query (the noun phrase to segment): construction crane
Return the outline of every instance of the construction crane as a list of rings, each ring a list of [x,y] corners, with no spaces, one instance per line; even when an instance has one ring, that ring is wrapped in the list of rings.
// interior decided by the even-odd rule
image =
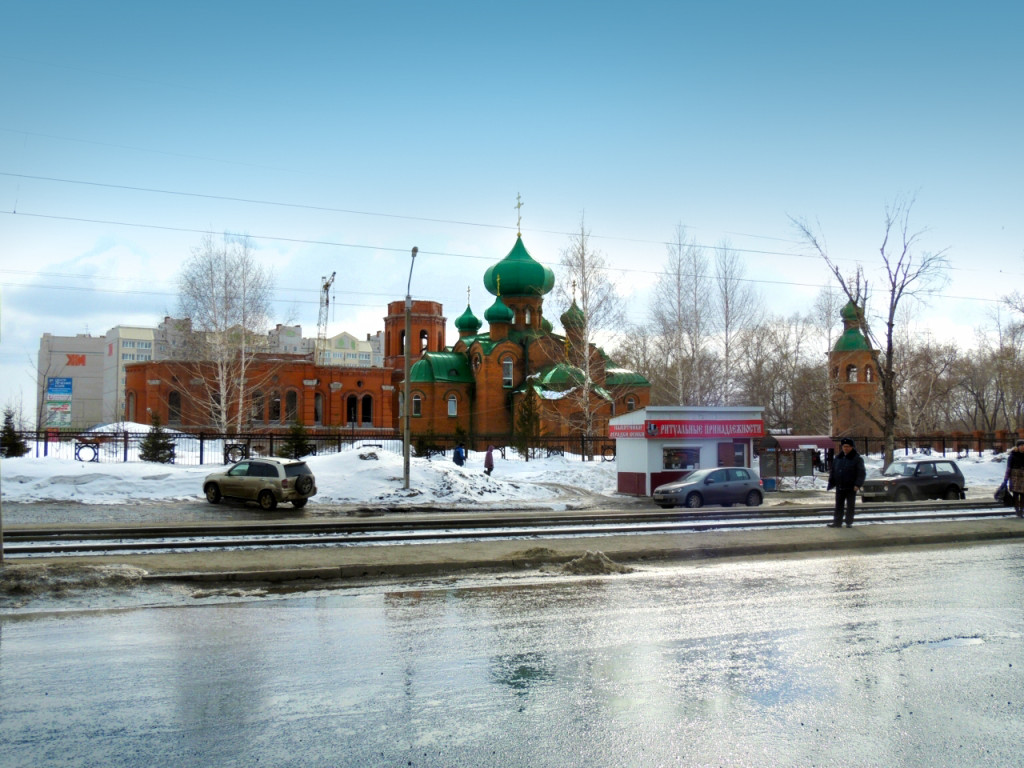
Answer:
[[[330,277],[322,277],[322,283],[320,295],[317,337],[315,346],[314,363],[319,366],[323,366],[327,364],[326,358],[327,344],[326,332],[330,290],[335,278],[336,272],[332,272]]]

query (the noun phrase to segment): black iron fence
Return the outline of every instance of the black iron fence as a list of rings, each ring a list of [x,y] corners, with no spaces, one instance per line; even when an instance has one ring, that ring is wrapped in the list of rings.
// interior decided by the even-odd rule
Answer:
[[[471,451],[482,452],[492,444],[496,453],[506,460],[529,460],[554,456],[567,456],[585,461],[613,461],[615,457],[615,441],[609,438],[565,437],[542,437],[533,440],[530,447],[521,451],[509,445],[508,436],[478,436],[470,440],[458,436],[414,435],[410,441],[411,454],[422,457],[449,456],[459,443],[465,443]],[[172,462],[181,465],[228,464],[244,458],[259,456],[295,457],[292,436],[287,433],[244,433],[238,434],[194,433],[166,430],[172,445]],[[67,431],[32,432],[22,431],[21,435],[28,444],[31,456],[72,459],[84,462],[142,462],[141,454],[148,432],[108,431],[71,432]],[[402,454],[404,444],[400,433],[393,430],[358,430],[346,429],[335,432],[311,431],[304,436],[305,445],[302,456],[332,454],[350,450],[376,449]]]
[[[932,436],[896,437],[894,444],[894,453],[898,455],[906,455],[923,453],[956,458],[965,458],[971,455],[979,455],[987,451],[999,453],[1012,449],[1016,440],[1016,435],[1004,433],[979,433],[963,434],[955,433]],[[884,441],[880,438],[851,437],[857,451],[863,454],[874,454],[883,453]]]

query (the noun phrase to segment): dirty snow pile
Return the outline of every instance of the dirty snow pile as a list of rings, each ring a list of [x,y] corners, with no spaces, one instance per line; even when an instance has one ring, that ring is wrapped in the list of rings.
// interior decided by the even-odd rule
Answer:
[[[470,452],[466,466],[456,466],[450,457],[412,458],[410,464],[410,489],[403,490],[403,456],[386,450],[364,448],[304,459],[316,476],[318,491],[312,503],[396,506],[452,505],[483,506],[493,503],[553,503],[564,494],[566,485],[590,494],[610,495],[616,492],[615,462],[581,461],[579,457],[565,456],[526,461],[505,459],[495,452],[495,469],[491,477],[483,473],[483,452]],[[66,459],[21,457],[0,460],[0,493],[5,502],[72,501],[89,504],[111,504],[156,501],[195,500],[202,497],[203,480],[208,474],[225,469],[218,465],[193,466],[136,462],[83,462]]]

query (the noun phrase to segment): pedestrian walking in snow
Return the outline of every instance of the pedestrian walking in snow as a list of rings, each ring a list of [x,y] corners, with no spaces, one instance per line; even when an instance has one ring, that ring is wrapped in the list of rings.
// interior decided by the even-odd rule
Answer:
[[[453,460],[456,465],[461,466],[465,465],[466,455],[465,448],[463,443],[459,443],[454,450],[453,455]]]
[[[484,469],[486,475],[490,476],[494,468],[494,460],[493,455],[494,445],[489,445],[484,460]]]

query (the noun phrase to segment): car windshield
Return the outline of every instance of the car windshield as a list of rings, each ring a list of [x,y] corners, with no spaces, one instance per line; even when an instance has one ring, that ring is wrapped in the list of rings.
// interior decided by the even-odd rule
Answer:
[[[883,476],[909,477],[914,475],[917,465],[905,463],[893,463],[883,472]]]

